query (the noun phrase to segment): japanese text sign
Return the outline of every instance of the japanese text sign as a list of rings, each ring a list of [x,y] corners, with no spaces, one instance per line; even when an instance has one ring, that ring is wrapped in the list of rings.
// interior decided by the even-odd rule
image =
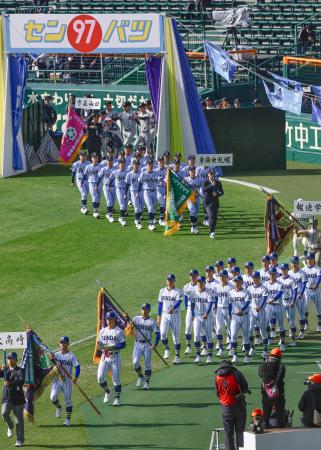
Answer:
[[[307,215],[305,216],[310,216],[321,215],[321,200],[319,201],[299,201],[295,200],[294,202],[294,206],[293,210],[295,214],[299,214],[302,216]]]
[[[206,166],[233,166],[233,154],[199,154],[195,155],[197,165]]]
[[[90,110],[100,110],[101,108],[101,98],[82,98],[76,97],[75,102],[75,106],[77,109]]]
[[[0,349],[2,350],[17,349],[22,349],[27,348],[27,336],[26,332],[0,332]]]
[[[6,16],[6,51],[13,53],[29,53],[33,54],[50,53],[106,53],[110,54],[125,53],[160,53],[163,48],[163,15],[152,14],[107,14],[95,15],[82,14],[78,15],[68,14],[16,14]]]

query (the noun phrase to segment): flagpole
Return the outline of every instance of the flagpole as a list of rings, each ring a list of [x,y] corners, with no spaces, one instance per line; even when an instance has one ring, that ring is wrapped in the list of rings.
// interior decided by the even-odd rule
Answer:
[[[112,300],[128,318],[129,321],[132,322],[132,320],[128,314],[123,308],[111,294],[103,285],[101,281],[97,279],[96,280],[97,284],[99,285]],[[164,363],[168,368],[170,368],[169,364],[166,361],[160,354],[157,350],[156,348],[153,348],[154,351],[158,356]],[[152,344],[151,342],[141,330],[138,330],[148,344],[152,346]],[[133,326],[137,329],[136,325],[134,323]]]

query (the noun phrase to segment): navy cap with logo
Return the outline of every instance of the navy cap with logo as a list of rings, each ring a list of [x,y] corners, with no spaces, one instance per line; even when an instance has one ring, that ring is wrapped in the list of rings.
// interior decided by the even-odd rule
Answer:
[[[225,270],[221,270],[219,273],[220,278],[221,277],[224,276],[228,276],[228,271],[224,269]]]
[[[175,275],[173,273],[169,273],[167,276],[167,280],[170,280],[175,281],[176,279]]]
[[[210,271],[214,272],[214,266],[210,265],[206,266],[205,270],[206,272]]]
[[[265,261],[269,262],[270,261],[270,257],[267,255],[263,256],[262,255],[261,261]]]
[[[268,271],[268,273],[269,273],[272,274],[270,273],[277,274],[277,270],[274,266],[272,269],[271,267]]]
[[[208,173],[215,174],[215,169],[211,167],[211,168],[208,169]]]
[[[219,261],[216,261],[215,265],[216,267],[219,266],[224,267],[224,262],[221,260],[217,260]]]
[[[153,160],[152,159],[148,159],[146,163],[149,165],[153,165]]]
[[[115,319],[116,317],[116,315],[114,311],[108,311],[105,316],[105,319]]]
[[[18,358],[18,356],[16,352],[11,352],[7,355],[7,359],[13,359],[17,360]]]
[[[206,281],[206,277],[204,276],[200,276],[197,278],[197,282],[200,282],[205,283]]]
[[[236,258],[234,257],[229,257],[227,261],[227,263],[236,263]]]
[[[260,272],[258,271],[254,271],[252,274],[252,278],[259,278],[260,276]]]
[[[281,264],[281,265],[280,269],[285,270],[289,270],[289,264],[288,263],[285,263]]]
[[[248,261],[245,263],[245,267],[248,268],[253,268],[254,267],[254,263],[252,261]]]
[[[236,267],[233,267],[232,271],[235,272],[240,273],[240,268],[238,266],[234,266]]]
[[[299,263],[300,259],[299,260],[299,256],[292,256],[291,261],[291,263]]]
[[[60,340],[60,344],[61,343],[69,344],[70,340],[68,336],[62,336]]]
[[[195,155],[192,154],[188,156],[188,160],[195,160]]]
[[[164,161],[164,157],[163,156],[159,156],[158,159],[158,161]]]
[[[148,310],[152,309],[151,308],[151,305],[148,303],[146,302],[141,305],[141,309]]]
[[[270,256],[270,259],[278,259],[278,254],[275,252],[271,252],[269,256]]]
[[[170,152],[169,151],[166,151],[166,153],[165,151],[163,155],[164,157],[167,156],[165,157],[170,156]]]
[[[191,269],[189,273],[189,275],[199,275],[199,271],[196,269]]]
[[[233,278],[233,281],[243,281],[243,277],[240,275],[236,276]]]
[[[306,259],[315,259],[315,254],[311,252],[306,255]]]
[[[79,156],[86,156],[87,154],[88,153],[84,151],[80,151],[79,154]]]
[[[113,157],[109,155],[109,156],[106,157],[106,160],[109,161],[113,161]]]

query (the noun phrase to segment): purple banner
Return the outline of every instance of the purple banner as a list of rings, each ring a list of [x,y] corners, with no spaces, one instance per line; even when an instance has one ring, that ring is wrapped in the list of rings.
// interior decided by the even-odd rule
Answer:
[[[158,123],[159,110],[160,94],[161,85],[162,63],[162,59],[158,57],[150,57],[145,63],[146,69],[146,73],[147,81],[151,97],[152,104],[154,110],[156,123]]]

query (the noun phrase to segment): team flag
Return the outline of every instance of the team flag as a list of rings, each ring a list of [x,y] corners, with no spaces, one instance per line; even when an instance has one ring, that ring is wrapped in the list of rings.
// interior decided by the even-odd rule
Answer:
[[[86,139],[86,134],[84,130],[86,126],[86,121],[72,108],[68,109],[66,125],[63,135],[59,154],[60,160],[64,163],[72,163],[76,157],[82,145]]]
[[[98,365],[102,352],[98,348],[97,342],[100,330],[106,326],[106,322],[105,317],[108,312],[114,312],[116,316],[116,325],[123,330],[124,330],[126,335],[133,334],[132,328],[127,322],[127,320],[123,314],[118,310],[106,293],[102,287],[98,292],[97,307],[97,329],[95,349],[93,357],[93,362]]]
[[[291,90],[277,83],[273,83],[273,90],[270,90],[266,82],[263,80],[264,89],[265,87],[266,94],[270,101],[271,105],[275,108],[293,113],[301,116],[302,101],[303,95],[303,91]]]
[[[57,369],[50,360],[41,339],[32,330],[28,330],[27,335],[27,347],[24,352],[22,359],[22,366],[25,370],[25,398],[26,402],[24,408],[24,414],[28,421],[33,422],[35,414],[35,409],[34,405],[37,399],[41,396],[45,389],[51,382],[51,381],[55,376],[59,376]]]
[[[210,42],[206,41],[204,43],[205,54],[206,53],[209,59],[212,69],[223,77],[227,82],[231,83],[233,79],[235,73],[238,68],[238,64],[230,58],[230,54],[219,47]]]
[[[267,248],[267,254],[275,251],[280,254],[284,249],[289,241],[292,235],[294,225],[293,221],[290,220],[290,216],[286,213],[284,209],[277,201],[274,197],[270,195],[266,200],[265,217],[265,228]]]
[[[166,181],[167,185],[166,204],[166,228],[164,233],[165,237],[171,235],[178,231],[180,227],[179,218],[180,216],[186,208],[188,200],[195,202],[196,198],[195,192],[191,186],[175,173],[172,169],[168,168],[167,173],[167,177]]]

